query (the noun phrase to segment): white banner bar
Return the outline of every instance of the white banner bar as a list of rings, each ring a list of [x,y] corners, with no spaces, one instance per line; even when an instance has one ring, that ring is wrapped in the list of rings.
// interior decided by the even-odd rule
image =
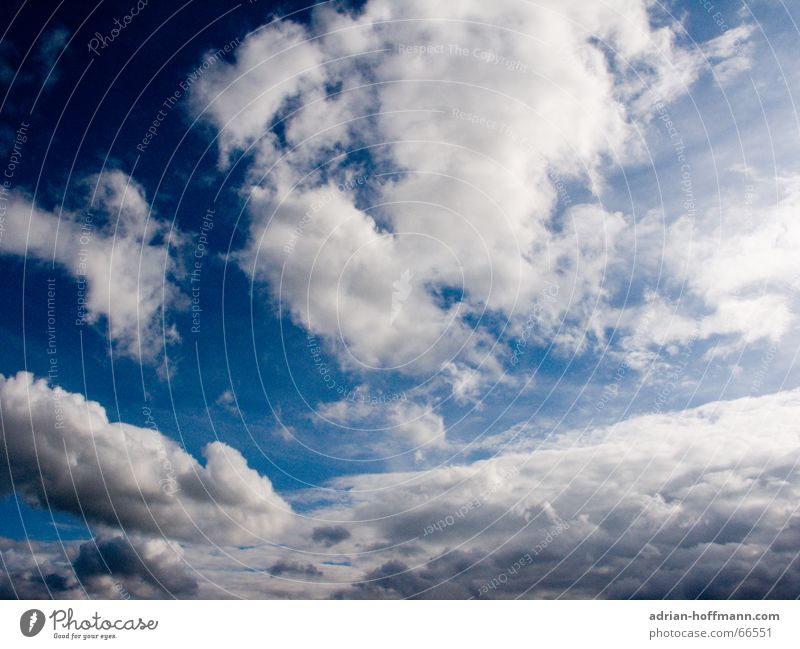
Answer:
[[[624,601],[470,601],[466,602],[376,601],[128,601],[13,601],[0,604],[0,636],[2,647],[90,646],[101,642],[104,646],[145,648],[188,646],[195,642],[201,647],[275,646],[286,647],[344,646],[352,648],[432,647],[441,642],[443,647],[514,647],[569,646],[626,648],[690,646],[798,648],[800,640],[800,603],[793,601]]]

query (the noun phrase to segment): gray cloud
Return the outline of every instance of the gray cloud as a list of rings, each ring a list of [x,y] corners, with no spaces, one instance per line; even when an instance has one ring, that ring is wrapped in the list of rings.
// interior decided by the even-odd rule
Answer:
[[[0,449],[0,493],[15,492],[36,506],[62,510],[106,526],[182,540],[202,540],[209,543],[239,543],[272,540],[290,524],[291,508],[275,493],[269,480],[255,472],[238,451],[221,442],[212,442],[204,448],[205,467],[173,441],[154,429],[109,422],[105,411],[98,403],[85,400],[81,395],[69,393],[23,372],[14,377],[0,376],[0,401],[4,442]]]
[[[62,544],[54,542],[23,542],[0,538],[0,555],[5,569],[0,575],[0,599],[61,599],[92,598],[111,599],[191,597],[197,594],[198,583],[190,567],[184,562],[182,549],[175,543],[158,539],[115,537],[100,537],[84,542]]]
[[[685,412],[634,418],[610,427],[543,440],[528,454],[511,454],[465,466],[438,469],[412,479],[412,474],[359,476],[335,480],[333,485],[352,494],[350,502],[318,512],[320,516],[352,519],[353,540],[339,548],[340,552],[354,551],[370,542],[388,549],[400,544],[415,551],[401,561],[395,548],[357,557],[361,572],[351,587],[338,590],[338,597],[649,597],[797,597],[800,580],[800,518],[798,514],[800,438],[795,422],[800,418],[800,390],[768,396],[713,403]],[[388,482],[404,485],[383,491],[379,500],[368,495]]]
[[[421,474],[376,474],[340,478],[329,484],[348,497],[309,511],[307,520],[292,528],[291,542],[278,548],[259,544],[217,552],[195,536],[179,548],[167,540],[133,543],[133,551],[117,539],[86,543],[59,559],[57,549],[29,551],[20,544],[2,549],[9,576],[1,584],[3,596],[50,596],[82,596],[81,583],[92,593],[119,593],[114,579],[134,596],[257,597],[418,598],[600,597],[605,598],[713,598],[794,597],[799,594],[800,484],[795,464],[800,454],[800,390],[775,395],[712,403],[686,412],[634,418],[611,427],[571,433],[544,441],[529,453],[506,455],[465,466],[444,467]],[[337,555],[316,566],[309,562],[308,553],[336,538]],[[342,521],[335,525],[313,527],[314,517]],[[271,565],[267,572],[283,580],[265,580],[262,565]],[[246,516],[227,503],[232,516]],[[136,497],[125,505],[137,512]],[[205,579],[186,572],[187,565]],[[46,448],[43,467],[50,467]],[[370,494],[382,487],[380,499]]]
[[[84,543],[80,546],[78,555],[72,564],[76,577],[85,588],[94,594],[114,598],[190,597],[197,592],[197,581],[182,559],[182,552],[176,544],[161,540],[141,540],[134,543],[122,537],[102,538]]]
[[[312,540],[317,543],[320,543],[328,547],[335,545],[351,537],[351,533],[345,528],[341,526],[326,526],[315,528],[312,533]]]
[[[280,576],[285,574],[312,577],[321,576],[323,573],[312,564],[307,563],[303,564],[298,562],[286,561],[279,561],[268,569],[269,574],[276,576]]]

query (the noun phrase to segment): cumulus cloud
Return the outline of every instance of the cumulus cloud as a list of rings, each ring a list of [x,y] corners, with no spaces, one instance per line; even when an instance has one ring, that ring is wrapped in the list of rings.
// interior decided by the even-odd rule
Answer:
[[[249,181],[242,191],[248,198],[251,218],[249,241],[238,255],[243,270],[268,284],[294,322],[323,338],[344,367],[361,371],[390,370],[418,376],[438,375],[460,401],[475,399],[483,388],[503,375],[497,329],[519,332],[549,285],[560,289],[536,323],[536,337],[568,351],[585,349],[588,336],[603,340],[603,328],[595,312],[614,296],[626,229],[633,225],[623,214],[606,211],[594,200],[606,166],[640,160],[643,148],[637,129],[647,126],[657,102],[669,102],[684,95],[701,74],[709,57],[721,65],[742,53],[749,31],[744,28],[697,48],[683,47],[673,27],[652,25],[646,3],[619,2],[588,7],[583,3],[528,4],[515,2],[437,4],[372,0],[355,13],[323,6],[314,11],[308,28],[283,20],[248,36],[232,65],[218,66],[195,85],[195,109],[217,128],[223,159],[235,151],[249,155]],[[569,196],[570,183],[589,190],[590,199]]]
[[[751,318],[743,318],[740,331],[751,339],[763,337],[777,340],[791,324],[789,295],[799,274],[793,252],[800,243],[800,229],[794,217],[800,204],[800,176],[792,176],[777,179],[778,200],[766,203],[726,206],[723,220],[713,213],[706,214],[695,223],[684,216],[672,224],[668,242],[672,248],[667,258],[677,268],[683,268],[690,289],[710,308],[724,309],[727,303],[734,302],[746,306],[749,301],[767,297],[780,302],[770,313],[769,322],[758,323]],[[691,237],[692,245],[686,246],[687,237]]]
[[[86,182],[96,191],[95,211],[54,213],[42,209],[20,194],[13,194],[6,212],[6,227],[0,252],[58,264],[77,280],[80,302],[79,319],[90,324],[106,323],[110,339],[119,353],[153,363],[164,345],[180,340],[175,325],[162,324],[162,313],[170,307],[182,307],[185,301],[176,283],[180,268],[170,251],[168,240],[171,235],[173,244],[180,241],[180,233],[169,231],[168,224],[153,217],[142,187],[121,171],[108,171]]]
[[[18,494],[33,505],[69,512],[94,524],[182,540],[204,540],[210,543],[240,543],[272,540],[290,524],[291,509],[273,489],[269,479],[251,469],[240,452],[221,442],[212,442],[203,449],[204,465],[159,431],[150,414],[145,427],[109,421],[104,407],[77,394],[69,393],[21,371],[16,377],[0,377],[0,403],[4,443],[0,456],[0,491]]]
[[[307,34],[301,26],[288,22],[281,22],[270,28],[268,38],[249,38],[236,50],[237,62],[241,72],[231,75],[222,72],[219,67],[211,68],[194,87],[193,100],[197,109],[203,111],[225,134],[221,141],[221,153],[223,161],[234,149],[243,147],[264,132],[267,119],[281,108],[287,99],[324,82],[324,77],[319,68],[322,62],[321,51],[307,44]]]

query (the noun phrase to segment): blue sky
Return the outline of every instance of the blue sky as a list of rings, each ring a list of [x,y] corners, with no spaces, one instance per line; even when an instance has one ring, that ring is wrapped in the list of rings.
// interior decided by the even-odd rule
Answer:
[[[6,444],[0,476],[0,530],[5,574],[0,589],[7,596],[105,596],[115,578],[140,597],[552,597],[796,596],[796,514],[798,430],[796,209],[800,201],[795,10],[772,2],[607,3],[599,7],[460,2],[447,6],[373,1],[362,3],[104,4],[94,10],[14,8],[6,14],[0,46],[1,118],[7,191],[2,202],[0,395]],[[563,522],[565,533],[507,590],[481,588]],[[428,535],[425,527],[449,517],[455,521]]]

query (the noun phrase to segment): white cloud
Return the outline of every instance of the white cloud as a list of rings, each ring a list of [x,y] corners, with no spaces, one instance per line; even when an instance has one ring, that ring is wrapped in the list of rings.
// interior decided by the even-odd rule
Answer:
[[[371,404],[365,401],[345,400],[320,405],[317,409],[317,413],[326,420],[347,428],[354,426],[367,426],[366,430],[384,449],[387,445],[386,437],[390,441],[396,438],[404,439],[406,450],[413,449],[422,453],[427,450],[444,446],[446,439],[446,432],[443,417],[435,412],[430,405],[424,405],[406,400],[397,399],[387,403]]]
[[[724,84],[728,83],[741,73],[750,69],[752,65],[752,59],[754,52],[754,46],[750,40],[754,27],[749,24],[744,24],[735,28],[727,30],[720,36],[703,45],[702,50],[707,59],[711,64],[718,83]]]
[[[229,389],[227,389],[216,399],[215,404],[222,407],[231,414],[235,415],[239,415],[240,413],[234,393]]]
[[[110,339],[120,354],[153,363],[165,345],[180,340],[175,325],[162,325],[162,312],[171,307],[182,307],[185,301],[176,283],[180,270],[166,242],[170,236],[173,247],[181,242],[181,234],[174,230],[169,232],[168,224],[153,217],[142,187],[120,171],[109,171],[86,182],[96,189],[96,211],[54,213],[41,209],[19,194],[12,195],[6,214],[6,227],[0,252],[58,264],[78,281],[79,299],[85,302],[85,310],[78,309],[78,317],[91,324],[106,322]]]
[[[308,35],[303,28],[290,22],[282,22],[257,32],[236,49],[237,69],[233,75],[220,66],[209,69],[193,87],[193,99],[196,109],[205,113],[221,132],[220,137],[221,161],[225,161],[232,151],[249,145],[268,130],[271,118],[283,105],[286,100],[323,83],[324,76],[319,67],[323,62],[320,50],[312,43],[307,42]],[[258,33],[268,33],[268,38],[259,37]]]
[[[665,245],[661,256],[666,269],[666,289],[681,294],[668,302],[663,295],[649,294],[644,305],[626,308],[620,325],[625,350],[643,359],[657,347],[686,343],[692,337],[704,340],[718,340],[713,353],[720,356],[743,350],[746,346],[764,343],[783,345],[797,320],[797,284],[800,271],[796,259],[796,251],[800,245],[800,228],[795,217],[800,203],[798,177],[778,178],[779,196],[773,203],[752,201],[743,205],[727,204],[721,210],[711,210],[696,218],[683,215],[664,227],[663,233],[648,227],[642,239],[645,250],[654,250],[653,240],[663,239]]]
[[[459,400],[480,392],[473,386],[499,379],[501,373],[495,341],[497,321],[519,331],[541,292],[554,282],[563,290],[537,325],[537,334],[568,350],[583,348],[588,334],[603,339],[595,311],[612,295],[608,285],[623,252],[618,247],[627,224],[623,216],[560,194],[565,183],[601,184],[604,164],[635,161],[642,152],[636,129],[649,121],[656,98],[667,102],[686,93],[704,66],[702,49],[679,46],[672,27],[652,27],[645,2],[535,5],[513,2],[435,4],[371,0],[356,14],[322,7],[315,11],[309,30],[285,21],[264,27],[246,38],[234,65],[219,66],[197,83],[196,101],[219,131],[222,158],[254,144],[249,171],[250,240],[240,255],[241,266],[256,279],[267,282],[295,323],[325,338],[344,367],[366,371],[378,368],[425,376],[447,367]],[[345,162],[344,151],[364,146],[372,159],[373,178],[340,192],[336,184],[357,178],[361,166]],[[720,63],[740,54],[732,39],[746,39],[747,29],[708,44],[707,53]],[[408,272],[413,279],[401,310],[392,308],[393,285]],[[281,117],[285,146],[268,130]],[[472,389],[461,379],[476,374]],[[381,182],[374,172],[394,172]]]

